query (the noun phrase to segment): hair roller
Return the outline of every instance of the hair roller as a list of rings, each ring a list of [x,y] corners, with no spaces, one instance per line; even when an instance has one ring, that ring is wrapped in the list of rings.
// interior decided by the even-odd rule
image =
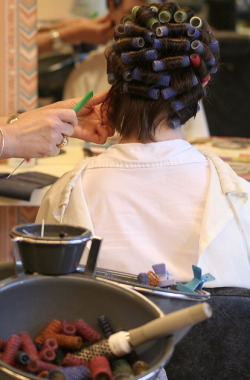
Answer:
[[[210,43],[209,47],[213,54],[214,52],[214,54],[218,53],[218,41],[214,38],[212,38]]]
[[[207,46],[202,43],[202,42],[198,40],[194,40],[191,44],[191,48],[196,54],[200,54],[209,66],[210,66],[214,65],[215,61],[215,58]]]
[[[156,88],[145,86],[140,86],[135,84],[131,84],[126,82],[123,85],[123,91],[132,94],[145,98],[156,100],[159,98],[160,94],[160,90]]]
[[[139,61],[143,59],[150,61],[152,61],[158,58],[158,54],[156,50],[154,49],[143,49],[139,51],[134,51],[121,53],[121,59],[124,64],[130,64],[134,62]]]
[[[175,118],[170,119],[168,122],[169,127],[173,129],[175,129],[181,125],[181,120],[179,118],[175,117]]]
[[[173,17],[175,22],[178,23],[183,23],[187,21],[188,19],[188,15],[185,11],[181,10],[179,10],[175,12]]]
[[[203,22],[201,18],[197,16],[193,16],[190,20],[190,25],[195,28],[201,28],[203,26]]]
[[[118,24],[115,28],[114,33],[114,37],[119,37],[117,38],[124,37],[125,33],[125,25],[123,24]]]
[[[169,23],[168,26],[168,36],[171,37],[178,37],[185,36],[187,35],[187,31],[190,27],[191,26],[187,23]]]
[[[167,26],[163,25],[165,26],[161,26],[157,27],[155,32],[157,37],[164,37],[168,35],[168,30]]]
[[[195,54],[190,55],[190,60],[193,66],[195,67],[199,67],[201,64],[201,57],[197,54],[193,53]]]
[[[162,89],[161,92],[162,97],[166,100],[170,99],[176,96],[177,95],[177,91],[171,87],[169,87]]]
[[[128,82],[132,81],[133,79],[132,71],[131,70],[127,70],[123,72],[123,79]]]
[[[179,8],[179,7],[176,3],[172,2],[165,2],[165,3],[161,5],[161,10],[168,10],[171,14],[172,16]]]
[[[151,4],[149,8],[156,14],[158,13],[159,9],[157,5],[156,4],[152,4],[152,6]]]
[[[191,26],[187,31],[187,35],[191,38],[194,39],[194,40],[199,38],[200,37],[200,33],[199,29],[196,28]]]
[[[201,56],[200,59],[200,64],[199,66],[195,66],[194,69],[196,75],[200,78],[205,78],[209,73],[210,72],[211,74],[211,69],[209,70],[208,66],[207,66]],[[192,53],[191,57],[193,55]]]
[[[156,37],[154,33],[151,31],[149,31],[145,28],[131,23],[127,23],[126,25],[125,23],[125,35],[128,36],[143,36],[143,37],[146,42],[152,42],[155,37]]]
[[[125,15],[125,17],[124,15],[120,21],[121,24],[126,24],[128,22],[134,22],[134,18],[130,15]]]
[[[160,60],[157,60],[153,61],[152,66],[153,66],[153,70],[157,72],[159,71],[170,70],[174,70],[178,68],[186,67],[190,65],[190,60],[188,56],[180,56],[176,57],[172,57],[164,58]]]
[[[135,19],[136,23],[141,24],[139,25],[145,26],[152,31],[154,31],[160,24],[159,20],[155,17],[153,16],[155,15],[153,11],[149,8],[145,6],[141,6],[137,9],[136,10]]]
[[[139,49],[143,48],[145,44],[145,40],[141,37],[136,37],[132,38],[126,38],[120,39],[114,42],[113,43],[113,48],[116,52],[129,51],[132,49]]]
[[[149,73],[148,71],[144,71],[141,69],[138,68],[138,67],[133,70],[133,79],[137,81],[141,81],[147,85],[151,85],[151,86],[155,85],[158,86],[162,86],[166,87],[169,86],[170,80],[170,75],[166,74],[161,74]]]
[[[164,38],[157,40],[156,38],[154,41],[154,45],[153,45],[155,49],[161,49],[162,47],[162,51],[164,55],[169,54],[169,52],[174,52],[178,54],[182,52],[186,52],[190,50],[190,41],[187,39],[181,38],[179,39]]]
[[[172,14],[169,10],[163,9],[159,11],[158,16],[159,21],[163,24],[168,23],[172,20]]]
[[[131,13],[134,19],[136,18],[136,15],[138,11],[140,8],[140,6],[134,6],[132,9]]]

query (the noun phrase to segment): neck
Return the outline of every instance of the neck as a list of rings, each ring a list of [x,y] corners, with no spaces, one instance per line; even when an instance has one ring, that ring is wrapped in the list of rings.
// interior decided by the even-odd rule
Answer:
[[[154,141],[157,142],[172,140],[177,139],[183,139],[184,137],[184,126],[179,127],[175,129],[170,128],[167,123],[164,121],[158,125],[154,137]],[[142,141],[139,141],[136,132],[136,128],[134,133],[127,137],[121,137],[119,143],[123,144],[124,143],[138,143]],[[145,141],[147,142],[143,142],[143,143],[147,143],[150,141]]]

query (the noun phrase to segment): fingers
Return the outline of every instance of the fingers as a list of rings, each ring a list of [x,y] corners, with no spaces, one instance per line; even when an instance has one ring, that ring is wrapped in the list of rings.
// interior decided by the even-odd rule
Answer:
[[[108,91],[108,90],[99,94],[94,95],[90,101],[86,104],[86,107],[90,108],[94,106],[98,105],[102,103],[107,99]]]

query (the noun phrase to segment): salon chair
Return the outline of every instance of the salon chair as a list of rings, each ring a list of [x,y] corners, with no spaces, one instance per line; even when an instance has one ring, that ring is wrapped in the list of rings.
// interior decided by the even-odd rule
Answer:
[[[250,289],[240,288],[223,288],[204,289],[210,292],[211,296],[208,301],[213,309],[213,316],[209,319],[194,326],[188,333],[175,347],[173,355],[165,368],[168,376],[168,380],[245,380],[250,379]]]

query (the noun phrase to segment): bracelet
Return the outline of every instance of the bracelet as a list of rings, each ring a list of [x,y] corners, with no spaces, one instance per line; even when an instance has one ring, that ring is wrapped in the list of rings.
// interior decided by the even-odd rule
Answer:
[[[0,131],[2,138],[2,140],[0,152],[0,156],[1,158],[4,148],[4,136],[3,131],[0,127]]]

